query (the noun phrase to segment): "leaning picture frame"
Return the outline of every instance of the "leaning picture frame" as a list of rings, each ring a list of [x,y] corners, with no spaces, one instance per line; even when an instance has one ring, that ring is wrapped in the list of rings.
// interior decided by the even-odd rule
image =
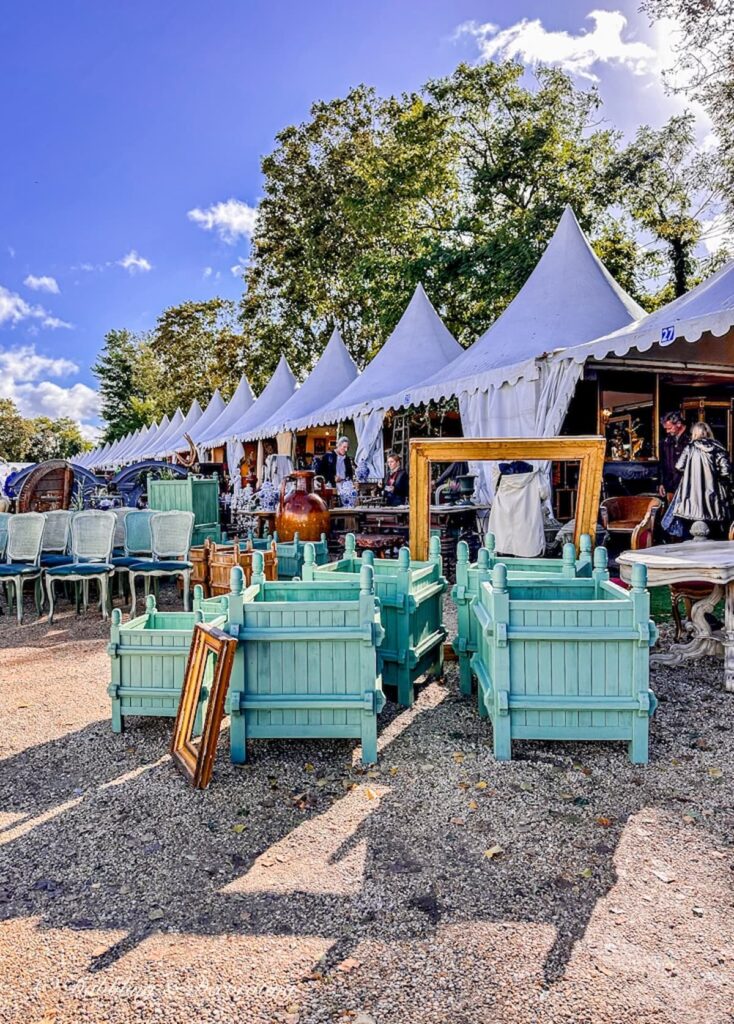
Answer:
[[[547,438],[448,438],[414,439],[410,441],[410,518],[409,525],[411,558],[419,560],[427,559],[429,550],[430,514],[431,462],[476,461],[567,461],[580,463],[576,510],[574,540],[578,552],[581,534],[586,533],[595,538],[606,444],[606,439],[601,436],[564,436]]]
[[[174,762],[196,789],[205,789],[209,784],[224,711],[224,705],[231,674],[237,640],[216,627],[198,623],[194,630],[170,750]],[[206,682],[207,668],[211,658],[214,662],[206,715],[199,743],[194,743],[193,734],[196,714]]]

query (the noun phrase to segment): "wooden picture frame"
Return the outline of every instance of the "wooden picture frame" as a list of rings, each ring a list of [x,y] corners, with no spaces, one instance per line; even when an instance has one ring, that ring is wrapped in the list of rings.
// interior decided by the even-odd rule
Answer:
[[[194,630],[170,749],[174,762],[186,776],[195,789],[205,789],[209,784],[224,711],[224,703],[229,684],[237,640],[216,627],[198,623]],[[210,655],[216,659],[203,729],[197,746],[193,740],[193,728]]]
[[[478,461],[571,461],[580,463],[574,540],[578,552],[581,534],[586,533],[595,538],[606,444],[605,436],[569,436],[548,438],[452,438],[414,439],[410,441],[410,474],[409,521],[411,558],[425,561],[429,554],[431,462]]]

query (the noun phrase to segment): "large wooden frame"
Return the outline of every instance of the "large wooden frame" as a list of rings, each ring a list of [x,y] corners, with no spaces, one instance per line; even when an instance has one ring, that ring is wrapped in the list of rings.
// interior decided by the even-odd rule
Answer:
[[[224,703],[229,684],[237,640],[216,627],[199,623],[194,630],[171,746],[171,753],[174,761],[195,788],[205,789],[209,784],[224,711]],[[198,746],[193,743],[194,724],[204,681],[207,661],[211,654],[216,660],[203,730]]]
[[[606,440],[599,436],[570,436],[549,438],[499,438],[485,439],[461,438],[415,439],[410,441],[410,550],[413,559],[427,559],[429,550],[431,462],[478,461],[578,461],[580,465],[576,512],[574,541],[578,552],[582,533],[588,533],[594,540],[597,523]]]

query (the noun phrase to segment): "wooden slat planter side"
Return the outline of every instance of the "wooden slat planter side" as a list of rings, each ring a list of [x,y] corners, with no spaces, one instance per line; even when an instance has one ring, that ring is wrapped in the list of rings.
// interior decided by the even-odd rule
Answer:
[[[411,561],[408,548],[401,549],[398,559],[374,559],[373,552],[367,551],[357,558],[354,535],[348,534],[345,540],[345,553],[342,559],[320,567],[305,562],[302,572],[304,580],[322,581],[342,579],[358,580],[363,565],[370,565],[374,571],[375,591],[380,603],[380,614],[386,637],[380,650],[383,684],[396,687],[398,702],[405,707],[414,704],[414,684],[429,672],[437,676],[443,673],[443,645],[447,632],[443,624],[442,606],[444,593],[448,585],[443,576],[439,537],[431,537],[429,561]]]
[[[286,542],[277,541],[276,546],[278,562],[278,573],[279,579],[294,579],[301,576],[304,563],[306,542],[300,541],[298,533],[295,533],[292,541]],[[322,534],[320,541],[310,542],[313,544],[316,564],[321,565],[328,562],[328,547],[326,535]]]
[[[174,480],[156,480],[148,476],[148,508],[158,511],[189,511],[194,513],[194,527],[192,537],[192,546],[203,545],[208,538],[218,542],[222,539],[219,523],[219,481],[215,478],[196,478],[191,476]]]
[[[462,541],[457,545],[456,582],[451,591],[452,599],[457,608],[457,635],[452,642],[459,664],[460,689],[464,695],[472,694],[472,674],[470,665],[472,656],[477,651],[477,633],[476,620],[471,611],[472,604],[477,600],[481,583],[489,581],[492,569],[499,561],[506,565],[510,579],[523,578],[587,578],[591,576],[592,570],[591,537],[582,534],[578,559],[573,543],[565,544],[562,559],[500,557],[496,555],[494,535],[487,534],[484,547],[480,548],[476,563],[470,563],[468,545]]]
[[[492,571],[490,582],[482,582],[478,599],[470,606],[478,627],[478,647],[471,664],[477,678],[479,713],[492,720],[495,757],[510,760],[512,739],[569,740],[627,740],[631,762],[648,762],[648,724],[657,702],[649,686],[649,651],[658,633],[650,618],[645,567],[638,566],[630,592],[609,582],[604,549],[597,549],[592,579],[511,580],[503,563],[498,563]]]
[[[229,594],[231,568],[237,564],[242,568],[246,586],[250,586],[253,570],[253,557],[254,550],[249,543],[243,547],[236,538],[231,544],[220,545],[213,542],[207,542],[209,589],[212,596],[219,596]],[[263,550],[264,572],[266,580],[278,580],[278,562],[275,542],[271,542],[268,550]]]
[[[113,609],[110,640],[108,647],[111,663],[111,680],[108,691],[112,701],[112,732],[122,732],[124,719],[129,716],[175,717],[177,710],[195,623],[200,620],[224,628],[227,620],[227,601],[204,600],[201,587],[196,587],[198,605],[193,612],[158,612],[153,595],[146,598],[146,613],[122,625],[120,609]],[[206,706],[206,687],[202,691],[203,700],[197,712],[196,731],[200,730]]]
[[[255,738],[361,738],[363,763],[377,761],[377,716],[385,704],[378,661],[378,648],[383,638],[371,567],[364,566],[358,582],[266,582],[256,570],[253,585],[245,590],[240,568],[233,568],[228,630],[239,639],[226,707],[230,715],[231,758],[236,763],[246,763],[248,740]],[[255,553],[256,568],[261,554]]]

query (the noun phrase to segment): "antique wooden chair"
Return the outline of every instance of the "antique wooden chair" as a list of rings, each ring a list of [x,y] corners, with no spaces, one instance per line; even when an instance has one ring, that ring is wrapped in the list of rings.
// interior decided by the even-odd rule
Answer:
[[[82,584],[84,610],[88,605],[88,589],[90,580],[97,580],[99,584],[101,612],[104,619],[108,618],[109,596],[109,580],[115,569],[111,562],[112,547],[116,522],[116,516],[110,511],[85,510],[76,513],[71,520],[71,543],[72,563],[46,568],[46,587],[49,600],[48,622],[53,623],[54,603],[54,585],[57,580]]]
[[[150,520],[152,554],[150,559],[141,560],[134,563],[127,569],[131,593],[131,616],[134,616],[136,603],[136,577],[141,576],[147,579],[182,576],[183,584],[184,610],[189,611],[189,593],[192,564],[188,559],[194,523],[194,513],[186,511],[170,511],[166,512],[154,512]]]
[[[41,552],[41,564],[44,569],[71,563],[73,559],[69,551],[69,544],[72,513],[67,510],[58,509],[49,511],[45,513],[46,522],[44,527]]]
[[[115,542],[119,539],[120,520],[122,523],[123,540],[120,545],[115,544],[111,561],[115,568],[116,577],[122,581],[127,581],[130,566],[152,556],[152,544],[150,522],[155,512],[151,510],[141,510],[127,509],[127,514],[123,517],[118,517],[115,534]]]
[[[18,625],[22,624],[23,608],[23,588],[26,580],[33,580],[35,584],[35,598],[37,611],[40,617],[42,604],[40,552],[46,517],[42,513],[29,512],[10,516],[7,523],[7,537],[4,563],[0,564],[0,581],[4,584],[12,584]]]
[[[653,533],[662,505],[661,498],[651,495],[629,495],[609,498],[602,501],[600,507],[602,525],[612,538],[617,537],[630,547],[635,548],[634,538],[637,533],[637,547],[651,546]],[[642,539],[649,535],[649,543],[643,543]]]
[[[686,618],[690,621],[693,604],[708,597],[713,592],[713,585],[707,581],[692,581],[687,583],[672,584],[670,588],[672,612],[675,628],[675,642],[680,641],[683,629],[683,624],[680,611],[680,601],[684,604]],[[728,541],[734,541],[734,523],[731,523],[728,534]]]

